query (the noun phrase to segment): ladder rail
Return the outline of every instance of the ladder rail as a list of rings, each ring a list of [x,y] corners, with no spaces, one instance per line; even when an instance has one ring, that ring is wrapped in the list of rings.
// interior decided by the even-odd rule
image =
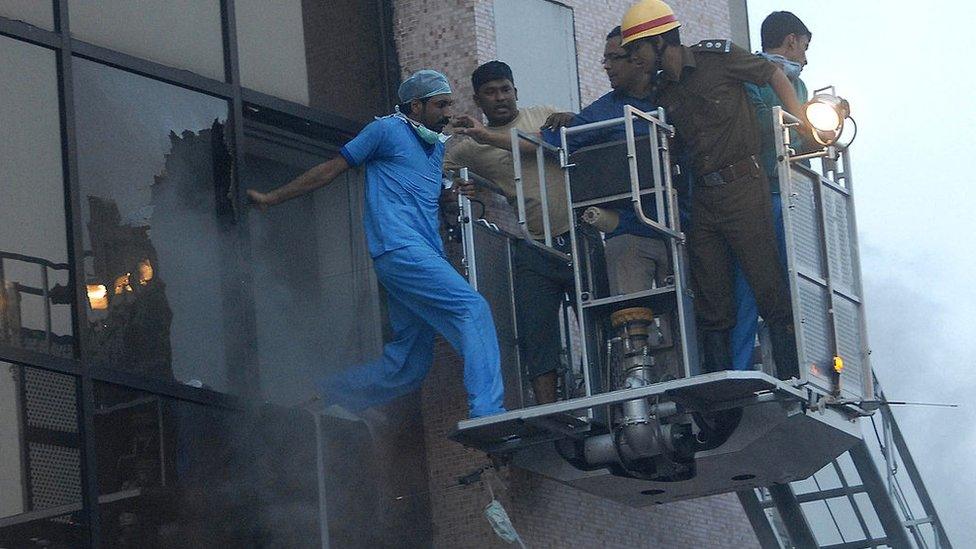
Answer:
[[[779,107],[773,109],[774,134],[783,203],[784,226],[788,250],[787,259],[792,296],[798,296],[801,284],[823,292],[829,307],[824,320],[826,344],[833,356],[842,356],[838,307],[843,304],[856,310],[857,318],[848,317],[843,330],[858,330],[857,350],[852,348],[848,338],[846,351],[852,356],[857,352],[862,369],[855,378],[843,377],[861,385],[859,398],[871,399],[884,394],[870,366],[850,161],[849,152],[831,147],[818,153],[796,155],[790,144],[790,128],[799,122]],[[878,458],[864,440],[848,451],[861,483],[854,487],[835,458],[831,464],[841,483],[841,489],[822,490],[816,474],[811,477],[818,488],[818,492],[797,496],[791,485],[769,487],[770,501],[759,500],[760,506],[775,507],[793,543],[801,547],[816,543],[808,537],[802,505],[823,500],[842,541],[828,547],[840,549],[875,546],[882,543],[897,547],[927,549],[931,546],[925,524],[931,526],[935,547],[951,547],[931,500],[889,407],[881,405],[882,433],[878,437]],[[810,364],[819,357],[809,355],[804,324],[809,321],[794,300],[794,317],[801,363]],[[872,537],[864,507],[855,496],[864,493],[884,531],[884,538]],[[821,237],[818,248],[804,258],[796,255],[797,239],[808,238],[812,234]],[[852,511],[837,516],[827,500],[845,496]],[[856,522],[863,539],[847,541],[840,524],[850,525]],[[829,371],[831,393],[839,395],[844,388],[840,385],[842,370]],[[794,164],[802,158],[823,158],[822,171]],[[848,252],[846,277],[835,279],[841,263],[834,264],[839,252]],[[748,508],[755,503],[743,495],[740,500],[752,520],[760,517]],[[917,518],[910,490],[916,495],[926,515]],[[815,385],[826,381],[824,373],[804,376]],[[774,519],[769,516],[756,535],[768,538],[766,529]],[[846,210],[846,218],[831,219],[827,212],[828,200],[833,203],[830,217]],[[901,461],[911,482],[904,482],[904,475],[898,475]],[[793,226],[800,222],[816,224],[808,229],[806,225]],[[837,246],[839,242],[851,246],[849,250]],[[809,217],[795,217],[801,213]],[[818,346],[813,351],[822,352]]]

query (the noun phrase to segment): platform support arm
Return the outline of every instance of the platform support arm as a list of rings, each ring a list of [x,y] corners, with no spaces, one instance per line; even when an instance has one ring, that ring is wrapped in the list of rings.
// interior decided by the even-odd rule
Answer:
[[[774,531],[758,497],[755,489],[749,489],[736,492],[740,502],[761,545],[762,549],[783,549],[780,541]]]

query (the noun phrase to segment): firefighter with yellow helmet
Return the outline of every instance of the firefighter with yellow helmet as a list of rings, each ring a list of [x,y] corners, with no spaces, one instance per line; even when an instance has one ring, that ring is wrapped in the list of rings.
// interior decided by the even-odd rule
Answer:
[[[723,39],[704,40],[689,48],[680,44],[679,23],[671,7],[659,0],[642,0],[627,11],[621,24],[622,42],[635,62],[643,63],[652,73],[658,100],[686,150],[694,177],[692,188],[692,223],[687,235],[697,317],[706,372],[731,369],[730,332],[735,324],[732,269],[733,258],[738,260],[757,301],[759,311],[770,329],[773,356],[781,379],[798,375],[795,337],[787,281],[779,260],[771,212],[769,184],[757,161],[760,151],[760,135],[754,111],[743,84],[771,85],[788,111],[797,115],[801,110],[791,83],[778,66]]]

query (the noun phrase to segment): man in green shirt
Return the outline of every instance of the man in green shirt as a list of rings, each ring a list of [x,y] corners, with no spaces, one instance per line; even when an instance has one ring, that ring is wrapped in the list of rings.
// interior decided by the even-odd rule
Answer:
[[[813,34],[795,14],[785,11],[778,11],[770,14],[761,25],[762,52],[758,55],[780,66],[792,84],[798,101],[802,103],[808,99],[806,84],[798,77],[807,62],[806,53]],[[755,106],[761,141],[760,164],[766,175],[770,185],[773,221],[781,263],[785,272],[785,262],[786,256],[781,197],[779,191],[778,168],[772,112],[772,107],[784,105],[770,85],[763,86],[748,83],[744,86],[751,102]],[[737,261],[734,286],[736,305],[736,323],[731,335],[733,370],[751,370],[753,363],[753,353],[758,327],[758,311],[754,295]]]

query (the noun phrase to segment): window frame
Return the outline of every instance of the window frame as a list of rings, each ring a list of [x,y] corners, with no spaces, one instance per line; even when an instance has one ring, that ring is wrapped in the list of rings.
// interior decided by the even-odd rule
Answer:
[[[97,547],[102,545],[99,509],[95,441],[89,434],[94,432],[94,386],[96,382],[114,384],[179,400],[231,410],[244,410],[253,406],[247,395],[236,396],[94,365],[81,342],[87,339],[86,315],[87,297],[76,273],[83,273],[83,223],[78,175],[73,82],[73,58],[78,57],[228,101],[230,109],[226,133],[233,152],[236,204],[243,204],[244,189],[239,186],[241,167],[245,166],[245,109],[261,109],[288,128],[306,131],[317,140],[330,141],[337,145],[357,134],[363,124],[340,115],[286,100],[241,86],[235,8],[235,0],[219,0],[224,68],[224,80],[217,80],[86,42],[71,37],[68,0],[49,0],[54,14],[54,30],[47,30],[19,21],[0,16],[0,35],[55,51],[56,61],[69,272],[69,285],[75,290],[72,325],[75,340],[74,357],[66,358],[0,344],[0,361],[71,375],[78,379],[77,390],[79,436],[81,440],[82,501],[90,546]],[[395,104],[395,88],[400,73],[393,34],[394,17],[392,1],[378,0],[377,7],[381,31],[376,37],[380,47],[385,103]],[[251,242],[246,223],[238,222],[239,260],[243,265],[248,259]],[[239,298],[253,304],[254,286],[246,269],[241,269],[243,277]],[[239,356],[228,356],[228,361],[239,361],[242,368],[256,368],[254,351],[243,349]],[[252,305],[240,320],[244,333],[255,334],[255,315]]]

